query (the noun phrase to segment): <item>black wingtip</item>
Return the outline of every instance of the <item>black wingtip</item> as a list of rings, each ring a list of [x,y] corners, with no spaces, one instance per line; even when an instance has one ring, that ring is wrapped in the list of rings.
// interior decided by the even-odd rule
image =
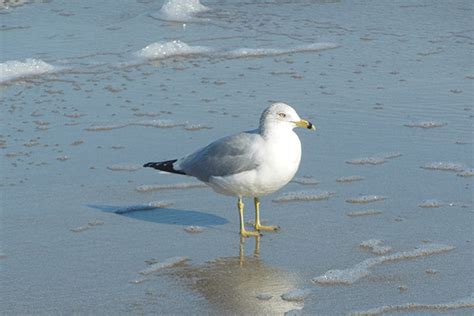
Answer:
[[[149,162],[143,165],[143,167],[147,168],[148,167],[167,172],[185,175],[184,171],[174,169],[173,163],[174,164],[177,160],[176,158],[175,160],[171,160],[159,162]]]

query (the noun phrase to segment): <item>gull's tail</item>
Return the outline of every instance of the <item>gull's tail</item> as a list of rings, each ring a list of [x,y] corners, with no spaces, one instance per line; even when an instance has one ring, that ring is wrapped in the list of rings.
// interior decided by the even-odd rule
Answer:
[[[172,160],[171,160],[159,162],[149,162],[143,165],[143,167],[148,167],[156,169],[167,172],[185,175],[184,171],[178,170],[177,171],[174,167],[174,163],[178,160],[176,159]]]

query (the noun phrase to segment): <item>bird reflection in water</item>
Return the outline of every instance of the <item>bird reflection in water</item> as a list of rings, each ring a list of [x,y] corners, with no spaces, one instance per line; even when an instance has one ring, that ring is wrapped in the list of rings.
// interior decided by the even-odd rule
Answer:
[[[186,281],[187,286],[200,295],[220,314],[281,314],[294,309],[300,309],[304,306],[302,302],[291,302],[282,300],[280,295],[295,289],[297,284],[290,274],[265,264],[260,258],[260,238],[256,236],[253,256],[245,256],[244,249],[245,238],[241,238],[239,257],[224,257],[208,262],[202,266],[196,267],[189,266],[172,273],[180,279]]]

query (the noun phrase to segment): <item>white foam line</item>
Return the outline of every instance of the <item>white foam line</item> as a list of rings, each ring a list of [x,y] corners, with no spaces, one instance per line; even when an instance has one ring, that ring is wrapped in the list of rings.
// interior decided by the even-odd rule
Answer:
[[[364,158],[359,158],[353,159],[346,161],[346,163],[356,165],[377,165],[382,164],[386,162],[386,160],[380,157],[366,157]]]
[[[284,55],[292,53],[313,52],[320,51],[337,48],[339,45],[332,43],[312,43],[314,44],[303,45],[292,48],[241,48],[225,52],[226,51],[219,53],[220,56],[230,58],[236,58],[259,57],[263,57]]]
[[[445,124],[447,123],[436,121],[419,121],[417,122],[413,122],[405,124],[404,125],[405,127],[416,128],[430,129],[433,128],[442,127],[448,124]]]
[[[144,120],[137,122],[131,123],[128,125],[135,126],[153,127],[158,128],[171,128],[185,125],[175,122],[171,120],[160,120],[154,119],[152,120]]]
[[[116,129],[119,129],[131,126],[153,127],[156,128],[172,128],[180,126],[184,126],[184,124],[178,123],[171,120],[162,120],[155,119],[151,120],[144,120],[136,122],[124,123],[114,123],[99,125],[95,125],[85,128],[86,131],[98,132],[101,131],[108,131]]]
[[[429,200],[427,200],[421,201],[423,202],[418,205],[420,208],[438,208],[443,206],[443,203],[437,200],[433,199]]]
[[[360,204],[365,204],[380,201],[385,200],[388,198],[387,197],[379,195],[364,195],[366,196],[361,196],[353,198],[350,198],[346,200],[347,203]]]
[[[141,192],[141,193],[154,191],[165,190],[187,189],[198,188],[204,188],[208,187],[206,184],[202,183],[178,183],[176,184],[161,184],[141,185],[136,187],[136,191]]]
[[[285,203],[289,202],[310,201],[317,201],[326,200],[335,194],[334,192],[324,191],[314,190],[316,191],[306,191],[288,192],[281,195],[273,200],[274,203]]]
[[[91,126],[85,129],[87,131],[95,131],[93,132],[100,131],[108,131],[110,130],[123,128],[128,126],[131,124],[125,123],[121,123],[123,124],[116,123],[118,124],[113,124],[97,125]]]
[[[195,124],[187,123],[184,127],[185,130],[190,131],[197,131],[205,129],[212,129],[212,127],[201,124]]]
[[[456,247],[446,245],[434,244],[429,244],[427,245],[423,245],[414,250],[395,253],[390,255],[367,259],[355,265],[354,267],[342,270],[330,270],[322,275],[312,279],[313,283],[324,285],[333,285],[342,284],[349,285],[370,274],[369,269],[377,265],[398,261],[412,259],[447,252],[452,250]]]
[[[427,311],[440,312],[448,311],[458,309],[470,308],[474,308],[474,292],[471,296],[451,302],[445,303],[432,304],[414,303],[408,303],[397,305],[388,305],[375,308],[364,311],[354,312],[349,313],[348,315],[353,316],[371,316],[380,315],[385,313],[400,312]]]
[[[285,293],[280,296],[281,298],[282,299],[286,301],[297,302],[301,302],[305,300],[311,293],[312,292],[308,289],[298,289]]]
[[[134,54],[141,59],[149,59],[153,60],[164,59],[180,56],[190,56],[194,55],[207,54],[213,51],[211,48],[203,46],[191,46],[183,42],[178,40],[167,42],[157,42],[150,44],[144,48]]]
[[[369,210],[361,211],[357,211],[351,212],[347,214],[346,215],[350,217],[369,216],[372,215],[377,215],[382,214],[382,212],[378,210],[370,209]]]
[[[384,153],[369,157],[359,158],[353,159],[346,161],[346,163],[356,165],[379,165],[387,162],[387,159],[392,159],[397,158],[402,156],[402,154],[398,152],[391,152],[387,153]]]
[[[146,277],[142,277],[140,278],[134,279],[130,281],[129,280],[129,284],[133,284],[135,285],[143,283],[150,280],[150,279]]]
[[[360,181],[364,179],[364,177],[360,176],[346,176],[348,177],[343,177],[336,179],[336,182],[341,183],[348,183],[358,181]]]
[[[181,57],[204,56],[212,58],[222,58],[229,59],[255,57],[265,57],[283,55],[294,53],[310,52],[314,52],[337,48],[339,45],[332,43],[315,43],[288,48],[242,48],[223,50],[217,50],[211,47],[203,46],[192,46],[178,40],[167,42],[159,42],[153,43],[134,53],[136,59],[128,62],[108,66],[114,68],[131,67],[140,65],[148,60],[160,60],[175,57]],[[70,69],[60,66],[55,66],[38,59],[29,58],[24,61],[13,60],[0,63],[0,84],[5,82],[51,73],[55,73],[66,70],[70,73],[87,73],[83,70],[75,69]],[[85,129],[89,131],[100,131],[121,128],[131,125],[129,124],[116,124],[112,126],[93,126]],[[102,63],[89,66],[95,68],[108,65],[107,63]]]
[[[199,226],[188,226],[184,228],[185,231],[189,233],[200,233],[204,231],[204,228]]]
[[[387,153],[383,153],[378,156],[382,157],[384,159],[392,159],[401,157],[403,155],[399,152],[389,152]]]
[[[359,245],[362,249],[369,251],[374,254],[379,255],[383,255],[391,251],[393,249],[389,246],[383,246],[383,241],[378,239],[372,239],[364,241]]]
[[[175,266],[188,260],[190,259],[186,257],[173,257],[171,258],[165,259],[164,261],[160,262],[150,265],[150,267],[139,272],[140,274],[145,275],[151,274],[159,271],[166,268],[170,268]]]
[[[184,57],[201,56],[234,59],[238,58],[259,57],[265,57],[283,55],[294,53],[314,52],[337,48],[339,45],[332,43],[315,43],[288,48],[241,48],[230,50],[217,50],[211,47],[203,46],[191,46],[184,42],[177,40],[167,42],[156,42],[148,45],[134,54],[139,60],[160,60],[175,57]],[[132,62],[124,65],[128,66],[137,64]]]
[[[302,185],[317,185],[319,182],[316,180],[312,178],[308,177],[298,177],[296,178],[292,178],[294,179],[289,182],[296,183]]]
[[[468,168],[461,172],[457,173],[457,176],[462,177],[470,177],[474,176],[474,169],[472,168]]]
[[[428,163],[420,167],[427,170],[435,170],[446,171],[457,172],[461,172],[465,169],[464,165],[460,163],[446,162],[431,162],[433,163]]]

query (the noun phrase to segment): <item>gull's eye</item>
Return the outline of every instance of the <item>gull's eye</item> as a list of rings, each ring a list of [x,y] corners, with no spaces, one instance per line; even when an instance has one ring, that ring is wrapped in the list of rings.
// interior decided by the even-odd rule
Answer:
[[[278,113],[278,116],[281,118],[286,118],[286,114],[284,113]]]

